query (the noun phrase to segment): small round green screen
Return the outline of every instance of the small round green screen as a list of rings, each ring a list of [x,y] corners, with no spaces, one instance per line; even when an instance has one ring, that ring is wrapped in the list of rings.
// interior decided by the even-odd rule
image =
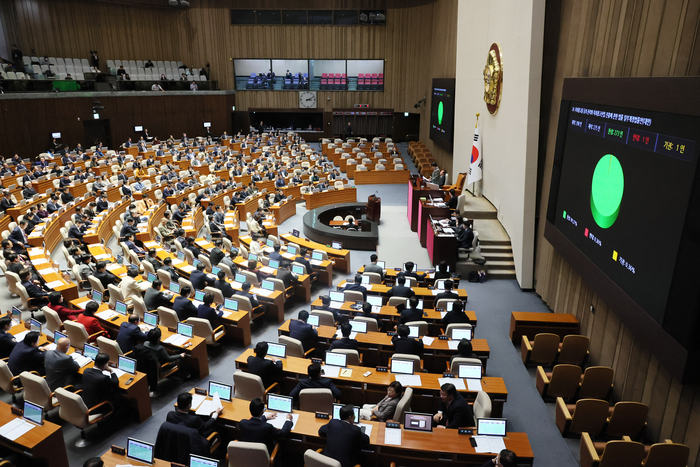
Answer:
[[[624,191],[624,175],[622,167],[618,159],[613,154],[607,154],[600,159],[595,168],[592,179],[591,194],[591,209],[594,220],[600,228],[606,229],[612,226],[615,222],[618,216]]]

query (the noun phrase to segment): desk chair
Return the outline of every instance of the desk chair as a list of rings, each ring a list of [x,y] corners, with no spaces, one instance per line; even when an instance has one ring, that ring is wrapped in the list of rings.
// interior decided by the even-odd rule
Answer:
[[[608,416],[609,406],[607,401],[598,399],[579,399],[575,404],[566,404],[562,398],[558,396],[556,404],[555,419],[557,427],[563,436],[566,437],[572,433],[579,435],[584,432],[588,433],[595,437],[602,432]]]
[[[126,304],[130,309],[132,307],[132,303],[131,299],[124,296],[122,291],[120,287],[118,287],[113,284],[108,284],[109,296],[109,308],[113,310],[116,306],[116,302],[117,300],[121,301]]]
[[[323,310],[311,310],[309,315],[314,315],[319,317],[319,326],[335,326],[335,319],[333,313],[329,311]]]
[[[157,277],[161,280],[163,287],[168,288],[170,287],[171,277],[170,273],[167,271],[160,269],[156,271]]]
[[[340,462],[322,454],[321,455],[322,449],[315,451],[309,449],[304,452],[304,467],[342,467]]]
[[[301,342],[297,339],[289,337],[290,336],[280,335],[278,338],[278,343],[287,345],[287,355],[289,356],[301,358],[308,358],[317,349],[313,348],[305,351]]]
[[[526,335],[522,335],[521,350],[521,354],[522,360],[525,365],[532,364],[547,366],[551,366],[556,359],[559,349],[559,345],[560,339],[558,335],[550,333],[541,333],[536,335],[534,341],[530,341]]]
[[[97,278],[91,275],[92,276],[88,276],[88,280],[92,289],[101,292],[104,296],[106,291],[101,281]]]
[[[0,388],[6,393],[11,395],[13,402],[17,403],[16,394],[23,390],[20,378],[20,375],[14,376],[4,360],[0,360]],[[37,375],[39,373],[33,372]]]
[[[364,277],[368,277],[369,279],[369,283],[372,284],[381,284],[382,282],[381,275],[378,273],[370,272],[366,272],[361,275]]]
[[[362,293],[363,292],[350,290],[345,290],[343,291],[344,295],[344,301],[352,301],[350,302],[364,301],[364,297]]]
[[[7,281],[8,288],[10,292],[11,297],[18,297],[20,294],[18,287],[21,285],[21,281],[19,277],[16,273],[9,271],[5,271],[5,277]],[[26,293],[26,288],[25,291]]]
[[[156,310],[159,318],[159,324],[168,328],[176,328],[179,321],[177,314],[174,310],[167,308],[161,306]]]
[[[332,413],[334,399],[331,390],[327,388],[318,388],[316,389],[302,389],[299,394],[299,406],[301,411]]]
[[[581,379],[577,396],[579,398],[591,398],[608,400],[613,390],[613,382],[614,372],[611,367],[595,366],[586,369]]]
[[[18,282],[15,286],[19,296],[22,304],[22,308],[30,312],[32,318],[34,318],[34,313],[42,307],[46,302],[42,297],[36,298],[29,297],[25,287],[20,283]],[[8,270],[8,274],[10,273]]]
[[[670,439],[666,439],[663,443],[656,443],[645,448],[647,451],[647,456],[642,462],[642,467],[686,467],[689,456],[689,447],[682,444],[674,443]]]
[[[575,395],[578,388],[581,377],[581,368],[575,365],[560,364],[555,366],[552,372],[545,372],[542,366],[537,366],[536,379],[536,386],[538,391],[543,398],[561,397],[567,400],[572,399]]]
[[[51,309],[47,306],[41,308],[41,310],[43,313],[46,320],[46,327],[52,336],[55,331],[59,331],[63,329],[63,324],[57,312]]]
[[[618,440],[610,441],[604,444],[600,443],[593,443],[589,434],[584,432],[581,437],[580,450],[580,461],[581,467],[639,467],[644,457],[644,446],[640,443],[631,441],[628,437]]]
[[[367,331],[370,332],[377,332],[379,331],[379,327],[376,319],[372,317],[362,316],[358,316],[356,315],[353,319],[357,321],[367,322]]]
[[[443,332],[443,335],[449,336],[451,340],[452,338],[452,332],[456,329],[471,329],[472,331],[472,339],[474,336],[474,330],[472,325],[468,323],[450,323],[447,327]]]
[[[229,443],[227,447],[226,462],[228,467],[268,466],[273,467],[277,455],[279,451],[279,443],[275,444],[272,454],[268,453],[267,446],[263,443],[243,442],[235,440]]]
[[[124,355],[117,341],[109,339],[103,336],[99,336],[96,341],[97,342],[100,353],[105,353],[109,355],[110,362],[117,363],[119,360],[119,356]]]
[[[178,280],[178,284],[180,285],[180,289],[184,288],[186,286],[190,287],[191,291],[193,292],[196,290],[192,284],[189,280],[182,277],[181,276]]]
[[[89,443],[86,437],[85,431],[88,427],[96,424],[110,417],[114,413],[114,408],[110,401],[104,401],[93,407],[88,408],[79,394],[71,392],[63,388],[56,388],[55,395],[59,404],[59,417],[64,420],[76,426],[81,431],[81,439],[76,442],[75,446],[81,448],[87,446]],[[102,409],[104,407],[108,408],[108,412],[104,413],[96,413],[98,409]]]
[[[462,364],[479,365],[482,369],[482,376],[483,374],[483,363],[480,359],[476,358],[456,357],[458,356],[452,358],[450,362],[446,362],[448,371],[453,374],[457,375],[459,372],[459,365]]]
[[[285,301],[295,295],[295,290],[294,285],[289,287],[285,288],[284,283],[281,279],[278,279],[271,276],[267,280],[271,281],[274,285],[274,290],[284,291],[285,297]]]
[[[388,365],[390,368],[391,364],[391,359],[395,358],[402,360],[410,360],[414,362],[414,371],[425,372],[423,368],[423,360],[419,356],[411,354],[394,353],[389,360]]]
[[[559,345],[559,349],[557,363],[571,364],[583,367],[589,354],[589,339],[587,336],[577,335],[566,335]]]
[[[225,329],[223,325],[220,325],[214,330],[210,321],[206,319],[196,318],[191,317],[186,320],[187,324],[193,324],[193,335],[204,338],[207,345],[214,346],[218,346],[220,340],[225,336]]]
[[[459,301],[459,299],[449,298],[444,298],[437,301],[434,306],[436,308],[441,308],[444,310],[448,309],[447,308],[447,303]]]
[[[70,340],[72,347],[82,350],[85,344],[92,339],[102,335],[102,331],[89,336],[83,324],[75,322],[67,319],[63,324],[67,335]]]
[[[44,378],[35,373],[24,371],[19,376],[24,388],[24,400],[30,401],[43,407],[47,412],[59,406],[58,400],[50,389]],[[73,386],[69,386],[63,389],[73,388]]]
[[[475,420],[479,418],[487,418],[491,417],[492,407],[492,403],[490,398],[488,394],[484,391],[479,391],[473,405],[473,412]]]
[[[80,290],[84,291],[91,290],[91,282],[88,280],[83,280],[78,265],[73,265],[71,268],[75,281],[77,282]]]
[[[140,297],[133,296],[132,299],[133,308],[134,306],[133,312],[138,315],[141,321],[143,321],[144,313],[149,311],[146,306],[144,300]]]
[[[252,286],[258,287],[259,286],[259,282],[256,274],[250,271],[243,269],[239,269],[238,272],[246,277],[246,282],[250,282]],[[282,282],[282,290],[284,290],[284,286]]]
[[[156,274],[156,270],[155,269],[151,263],[147,261],[142,261],[143,262],[140,262],[141,267],[142,267],[144,274],[151,273]],[[135,265],[140,263],[136,263],[136,261],[134,261]]]
[[[387,306],[394,306],[394,307],[400,304],[406,304],[407,299],[404,297],[389,297],[387,302]]]
[[[642,403],[630,401],[622,401],[617,403],[609,409],[609,415],[603,435],[610,438],[619,438],[623,436],[628,436],[634,439],[639,439],[643,433],[647,425],[647,417],[649,409],[647,405]]]
[[[240,311],[248,311],[251,321],[255,320],[259,318],[265,314],[264,307],[263,305],[258,305],[257,307],[253,307],[248,297],[238,295],[234,295],[235,299],[238,300],[239,306]]]
[[[418,326],[419,328],[419,336],[424,336],[428,335],[428,325],[427,321],[413,321],[409,322],[405,322],[406,326]]]
[[[234,398],[250,401],[256,398],[266,399],[267,394],[276,388],[277,393],[281,389],[277,381],[267,388],[264,387],[263,382],[260,376],[247,372],[239,370],[233,374],[234,388]]]

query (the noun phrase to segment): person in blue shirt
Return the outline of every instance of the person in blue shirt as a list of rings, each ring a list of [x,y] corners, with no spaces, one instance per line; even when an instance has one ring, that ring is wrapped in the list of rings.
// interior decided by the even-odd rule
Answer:
[[[136,181],[133,185],[133,189],[137,192],[141,192],[145,189],[145,185],[142,182],[140,177],[138,177],[137,176]]]

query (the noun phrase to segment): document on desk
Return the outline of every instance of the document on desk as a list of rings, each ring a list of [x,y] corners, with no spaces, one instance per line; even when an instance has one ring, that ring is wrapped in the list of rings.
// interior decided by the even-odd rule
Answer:
[[[273,291],[262,289],[256,288],[252,288],[251,291],[254,295],[261,295],[265,297],[269,297],[273,292]]]
[[[432,344],[435,339],[436,338],[434,338],[427,336],[423,336],[422,339],[424,345],[429,346]]]
[[[54,269],[55,268],[44,268],[39,271],[43,274],[41,275],[48,274],[54,274],[59,272]]]
[[[36,266],[37,265],[48,263],[48,260],[45,258],[37,258],[39,259],[32,260],[32,264]]]
[[[45,351],[48,351],[55,350],[57,347],[56,343],[51,343],[41,346]]]
[[[478,453],[498,453],[505,448],[505,444],[502,437],[494,436],[480,436],[476,435],[478,436],[473,436],[477,444],[475,451]]]
[[[115,311],[109,310],[104,310],[104,311],[96,313],[94,314],[103,320],[107,321],[114,317],[118,315]]]
[[[189,339],[188,337],[178,334],[174,334],[169,337],[162,342],[176,346],[181,346],[185,344]]]
[[[112,271],[118,269],[122,267],[123,266],[117,263],[111,263],[106,266],[106,268],[107,270]]]
[[[356,332],[351,332],[349,339],[356,339],[358,333]],[[335,337],[338,338],[342,338],[342,334],[341,330],[337,330],[336,334],[335,332]]]
[[[403,375],[395,374],[395,380],[399,382],[404,386],[420,387],[422,384],[421,380],[420,375]]]
[[[195,409],[196,410],[206,398],[206,396],[199,394],[193,394],[192,397],[192,402],[191,407]]]
[[[323,365],[322,368],[322,375],[326,377],[335,378],[339,377],[341,367],[328,365]]]
[[[393,445],[400,446],[402,439],[402,430],[394,428],[393,429],[387,428],[385,432],[384,444],[389,445]]]
[[[364,428],[363,432],[369,437],[371,436],[371,434],[373,426],[369,424],[359,423],[358,426],[362,429]]]
[[[47,282],[46,285],[49,288],[56,289],[54,288],[59,287],[65,285],[62,281],[58,280],[57,281]]]
[[[22,332],[21,332],[14,335],[15,340],[18,342],[19,342],[23,341],[24,337],[31,331],[27,330]]]
[[[443,291],[440,290],[438,289],[433,289],[431,292],[433,296],[436,296]]]
[[[104,253],[106,254],[102,254],[94,256],[96,260],[108,259],[111,258],[111,255]]]
[[[313,265],[316,266],[320,266],[322,263],[322,261],[320,260],[311,259],[309,262]]]
[[[466,380],[469,391],[474,392],[478,392],[483,390],[482,384],[481,380],[473,378],[467,378]]]
[[[195,270],[194,266],[190,265],[186,265],[184,266],[180,266],[180,270],[181,268],[183,272],[190,273]]]
[[[13,441],[29,431],[37,425],[35,425],[20,418],[17,418],[0,427],[0,436],[1,436],[9,440]]]
[[[158,248],[161,246],[156,242],[152,241],[150,242],[144,242],[144,246],[147,248]]]
[[[71,353],[71,357],[78,363],[80,367],[84,367],[92,361],[90,358],[77,353],[78,352]]]
[[[353,370],[352,369],[344,368],[340,371],[340,376],[343,377],[347,378],[351,378]]]
[[[125,371],[121,370],[118,368],[111,368],[113,373],[119,378],[124,375],[127,374]],[[111,377],[107,371],[103,371],[104,374]]]
[[[227,311],[225,310],[221,310],[223,319],[224,318],[227,318],[232,315],[232,312]]]
[[[448,348],[451,350],[457,350],[460,341],[456,340],[449,340],[448,343]]]
[[[440,378],[438,379],[440,387],[441,385],[448,383],[453,384],[457,390],[463,391],[467,390],[463,379],[459,378]]]
[[[218,393],[215,393],[211,400],[205,400],[201,403],[199,407],[195,413],[198,415],[210,416],[212,412],[214,412],[219,408],[223,408]]]
[[[282,429],[284,425],[287,420],[286,413],[277,413],[275,419],[270,419],[266,417],[272,416],[275,412],[265,412],[264,415],[266,418],[266,423],[268,423],[272,425],[278,429]],[[299,414],[292,414],[292,424],[293,422],[292,430],[295,428],[299,418]]]

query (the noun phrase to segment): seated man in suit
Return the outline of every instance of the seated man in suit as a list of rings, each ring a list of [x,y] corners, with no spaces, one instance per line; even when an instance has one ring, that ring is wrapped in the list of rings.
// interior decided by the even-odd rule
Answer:
[[[156,279],[151,283],[151,287],[146,290],[144,297],[144,302],[148,310],[156,310],[159,306],[170,307],[171,305],[172,294],[161,292],[162,282],[160,279]]]
[[[463,310],[464,306],[462,302],[458,300],[459,301],[452,302],[452,310],[449,312],[442,318],[441,323],[445,328],[450,324],[457,323],[470,323],[469,318]]]
[[[192,272],[190,276],[190,280],[195,290],[202,290],[208,286],[214,286],[216,280],[211,276],[207,275],[204,271],[205,267],[205,263],[199,262],[196,267],[196,270]]]
[[[0,358],[8,358],[14,348],[17,344],[15,337],[9,332],[12,327],[12,320],[10,316],[6,315],[0,318]]]
[[[359,274],[355,274],[354,278],[354,282],[346,281],[346,285],[344,286],[343,290],[356,291],[360,291],[363,295],[363,300],[366,301],[367,297],[367,289],[361,285],[362,281],[362,276]]]
[[[262,443],[266,445],[268,453],[272,453],[276,441],[282,438],[288,438],[293,425],[293,419],[292,414],[287,414],[285,422],[282,429],[278,429],[272,425],[266,422],[267,418],[264,414],[265,405],[261,398],[254,398],[249,405],[249,410],[252,417],[249,419],[240,421],[239,426],[241,434],[240,441],[247,442]],[[273,413],[270,417],[270,419],[276,418],[277,414]]]
[[[226,275],[225,271],[221,270],[217,273],[217,279],[214,284],[214,287],[221,291],[224,298],[229,298],[234,295],[235,291],[231,286],[230,283],[225,280]]]
[[[458,391],[454,385],[450,383],[446,383],[441,386],[440,393],[440,397],[441,401],[438,407],[438,411],[433,417],[433,421],[438,428],[448,428],[455,429],[463,427],[470,427],[475,426],[475,422],[472,408]]]
[[[341,339],[335,338],[329,347],[329,351],[333,351],[335,349],[351,349],[358,350],[359,346],[356,339],[351,339],[350,336],[352,333],[352,325],[348,322],[343,322],[340,326],[342,337]]]
[[[334,400],[340,400],[341,392],[333,383],[330,379],[325,378],[321,378],[321,365],[318,363],[313,363],[308,366],[307,373],[308,371],[308,378],[300,380],[296,387],[290,392],[290,396],[297,400],[302,389],[313,389],[326,388],[331,390]]]
[[[205,256],[209,256],[209,255],[206,251],[202,250],[201,250],[195,246],[195,238],[191,236],[187,237],[186,240],[187,244],[183,247],[191,251],[194,256],[195,260],[200,254],[204,254]],[[212,282],[213,284],[213,279]]]
[[[66,337],[62,337],[56,343],[56,348],[45,352],[44,364],[46,372],[46,382],[52,392],[57,388],[75,384],[77,374],[80,368],[79,363],[67,354],[70,347],[70,340]]]
[[[439,264],[435,273],[434,278],[435,280],[442,279],[449,279],[452,275],[447,271],[448,267],[446,261],[442,260]]]
[[[116,276],[106,270],[107,262],[103,261],[99,261],[96,266],[96,270],[93,274],[93,276],[100,280],[105,290],[107,290],[109,284],[118,285],[118,280],[117,282]]]
[[[448,208],[452,210],[456,209],[458,204],[458,197],[454,188],[451,188],[449,191],[451,197],[450,198],[446,203]]]
[[[297,275],[291,272],[290,269],[291,263],[288,261],[282,261],[278,270],[277,278],[283,281],[285,288],[291,287],[299,282]]]
[[[384,277],[384,270],[377,264],[378,258],[377,254],[372,254],[370,257],[371,264],[366,266],[365,265],[364,271],[367,272],[371,272],[379,274],[383,281]]]
[[[204,295],[203,302],[197,309],[198,312],[197,317],[203,319],[207,319],[211,324],[214,329],[219,318],[223,315],[223,311],[218,310],[213,306],[214,298],[214,294],[208,292]]]
[[[32,305],[40,306],[44,306],[49,303],[48,296],[48,292],[47,292],[41,288],[39,281],[31,281],[31,269],[24,269],[20,271],[19,276],[21,283],[25,288],[28,295],[32,300]]]
[[[129,314],[128,321],[121,324],[116,340],[120,347],[122,352],[126,353],[130,351],[140,342],[144,342],[147,338],[146,334],[142,332],[139,326],[140,318],[136,313]]]
[[[203,437],[209,436],[215,429],[215,423],[219,415],[223,414],[224,408],[219,408],[210,414],[210,418],[205,421],[198,415],[190,414],[192,399],[192,395],[185,392],[178,395],[176,409],[167,414],[166,420],[171,423],[178,424],[182,424],[190,428],[196,429]]]
[[[235,291],[234,295],[245,297],[249,300],[253,308],[260,306],[260,302],[258,300],[256,295],[250,293],[251,283],[246,281],[242,285],[240,291]]]
[[[347,404],[340,409],[340,420],[336,419],[332,419],[328,424],[322,426],[319,430],[319,436],[326,438],[326,446],[324,452],[325,455],[338,461],[342,467],[351,467],[359,463],[362,449],[370,443],[369,436],[363,433],[360,427],[354,424],[354,408],[352,404]]]
[[[301,310],[298,314],[298,320],[291,320],[289,325],[290,337],[301,341],[305,352],[312,348],[314,348],[318,339],[318,333],[315,326],[307,323],[309,312],[305,310]]]
[[[85,370],[83,374],[83,390],[82,397],[88,409],[93,407],[105,401],[111,402],[116,411],[118,406],[117,401],[117,393],[119,385],[119,379],[108,364],[109,362],[109,355],[104,353],[100,353],[95,357],[94,366]],[[98,413],[103,413],[110,410],[110,406],[104,406],[100,408]],[[104,373],[109,373],[109,376]]]
[[[23,199],[28,200],[37,194],[37,193],[32,186],[30,181],[30,183],[25,183],[25,185],[22,191],[22,193]],[[27,176],[26,174],[25,177]]]
[[[174,311],[176,312],[180,321],[183,321],[190,317],[197,317],[198,313],[197,309],[194,305],[189,298],[192,291],[189,286],[183,286],[180,290],[180,294],[177,298],[176,296],[173,306]]]
[[[452,291],[453,285],[454,284],[452,280],[449,279],[444,281],[444,292],[440,293],[436,296],[435,295],[434,303],[437,304],[439,300],[444,299],[459,299],[459,295]]]
[[[409,338],[410,330],[404,323],[397,326],[397,334],[391,339],[395,349],[395,353],[414,354],[412,355],[422,356],[424,347],[422,340],[410,337]]]
[[[272,260],[283,261],[284,257],[280,254],[281,245],[279,243],[275,243],[273,247],[273,251],[269,254],[269,259]]]
[[[418,321],[423,320],[423,311],[418,308],[419,301],[418,297],[414,295],[409,300],[409,307],[402,310],[399,317],[398,324],[406,324],[407,322]],[[398,312],[398,305],[397,310]]]
[[[210,261],[213,266],[217,266],[220,261],[226,256],[222,248],[223,244],[222,240],[216,239],[214,242],[214,247],[210,253]]]
[[[133,217],[126,217],[125,222],[120,231],[120,237],[124,239],[128,233],[134,235],[139,233],[140,231],[134,224],[135,221]]]
[[[81,243],[86,244],[83,238],[87,229],[85,226],[85,222],[81,219],[76,219],[75,224],[71,226],[68,232],[69,238],[73,238],[79,240]]]
[[[16,376],[25,371],[35,371],[42,375],[45,373],[44,362],[45,356],[44,347],[38,347],[38,342],[40,333],[36,331],[31,331],[26,334],[22,342],[17,343],[11,352],[7,364],[12,374]]]
[[[264,388],[267,388],[274,384],[282,374],[283,364],[279,358],[267,356],[268,348],[267,342],[261,341],[256,344],[254,351],[255,355],[249,356],[247,360],[248,366],[247,371],[258,376],[262,379]]]
[[[402,297],[409,298],[414,296],[415,292],[409,287],[405,286],[406,281],[406,277],[399,275],[396,280],[396,284],[387,292],[387,297]]]
[[[8,238],[13,244],[13,250],[17,252],[21,252],[32,246],[29,245],[27,235],[25,230],[28,224],[26,220],[22,219],[18,224],[12,231],[8,237]]]
[[[15,203],[12,201],[11,196],[9,190],[5,189],[3,192],[3,197],[0,201],[0,211],[4,212],[8,209],[15,206]]]
[[[402,276],[412,277],[418,282],[425,280],[426,274],[418,274],[417,272],[413,272],[413,267],[414,269],[415,265],[413,262],[410,261],[405,263],[405,271],[399,273],[399,276],[404,275]]]
[[[166,257],[163,261],[163,266],[159,270],[164,271],[170,274],[171,280],[177,282],[180,276],[179,276],[175,270],[172,265],[172,260],[170,257]]]

